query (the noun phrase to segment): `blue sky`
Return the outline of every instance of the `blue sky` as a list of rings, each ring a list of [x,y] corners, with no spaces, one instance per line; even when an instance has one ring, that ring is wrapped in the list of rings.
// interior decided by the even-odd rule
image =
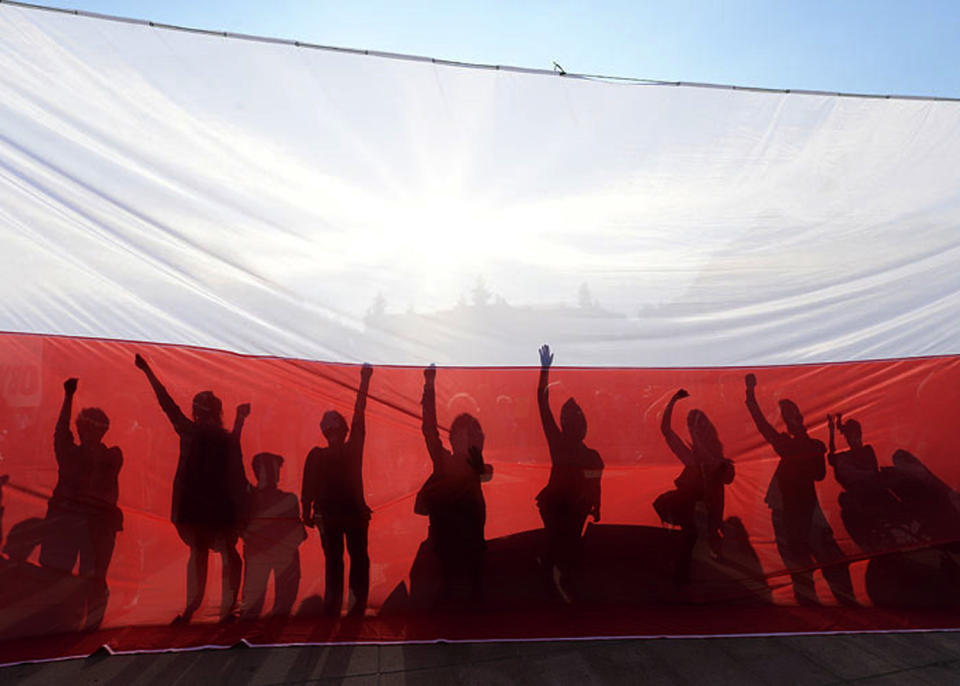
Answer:
[[[44,4],[197,27],[280,37],[345,47],[389,51],[466,61],[550,69],[554,59],[568,71],[667,80],[697,81],[780,88],[960,97],[960,2],[953,0],[644,0],[595,2],[540,1],[398,2],[371,0],[360,2],[323,2],[316,0],[102,0],[47,0]]]

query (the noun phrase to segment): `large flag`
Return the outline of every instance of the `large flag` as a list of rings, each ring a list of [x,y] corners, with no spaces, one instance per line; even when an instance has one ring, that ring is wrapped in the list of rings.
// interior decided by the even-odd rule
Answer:
[[[753,633],[953,627],[960,594],[960,466],[954,416],[960,404],[960,102],[595,80],[516,69],[476,67],[167,28],[6,4],[0,5],[0,510],[0,659],[73,655],[106,642],[119,650],[252,642],[472,639]]]

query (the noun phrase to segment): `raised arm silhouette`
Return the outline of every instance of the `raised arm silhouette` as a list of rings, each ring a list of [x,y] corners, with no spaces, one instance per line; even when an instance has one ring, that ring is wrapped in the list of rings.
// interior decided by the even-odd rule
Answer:
[[[547,485],[537,495],[536,500],[546,534],[547,548],[544,561],[546,570],[550,573],[555,590],[565,602],[573,602],[576,593],[570,578],[582,562],[582,533],[587,517],[600,521],[601,491],[601,477],[604,464],[598,452],[584,445],[587,423],[583,411],[571,396],[561,408],[559,428],[555,421],[549,403],[549,370],[555,357],[547,344],[539,349],[541,366],[537,389],[539,413],[551,460],[551,470]]]
[[[701,503],[706,513],[706,538],[713,556],[719,560],[721,553],[724,500],[724,486],[733,482],[735,473],[732,461],[724,457],[723,448],[716,429],[705,413],[697,409],[690,410],[687,416],[687,424],[692,443],[688,446],[672,427],[672,415],[675,403],[690,396],[686,390],[680,389],[669,400],[662,417],[661,430],[671,451],[685,466],[675,481],[676,489],[662,494],[654,502],[654,508],[663,521],[681,527],[684,543],[676,567],[676,579],[681,582],[688,581],[693,550],[698,536],[696,509]]]
[[[833,467],[836,480],[844,489],[838,496],[842,520],[852,540],[871,556],[864,576],[865,590],[875,605],[889,607],[957,607],[960,603],[960,569],[956,557],[960,550],[956,542],[960,536],[960,494],[934,474],[915,456],[903,449],[896,450],[892,457],[892,465],[880,467],[872,446],[863,442],[862,428],[860,422],[837,415],[827,415],[830,434],[828,461]],[[838,431],[844,438],[848,449],[837,451],[835,435]]]
[[[187,601],[184,611],[174,619],[174,623],[188,623],[200,606],[205,592],[209,550],[219,553],[222,559],[222,587],[220,617],[222,622],[232,621],[235,617],[242,572],[242,561],[237,550],[238,537],[248,485],[243,469],[240,439],[244,422],[250,411],[249,403],[237,406],[233,429],[230,433],[223,428],[222,403],[212,391],[202,391],[193,397],[191,420],[186,417],[143,357],[137,354],[134,363],[145,375],[154,391],[160,406],[180,438],[179,458],[173,485],[171,519],[181,539],[191,549],[187,570]]]
[[[835,479],[844,489],[839,495],[838,500],[844,525],[854,542],[867,552],[888,551],[905,542],[916,543],[914,532],[918,529],[910,518],[902,501],[889,491],[886,476],[880,469],[873,447],[863,443],[861,424],[855,420],[843,420],[842,414],[828,415],[829,439],[828,463],[833,467]],[[844,437],[849,449],[837,451],[835,434],[839,431]]]
[[[873,447],[863,444],[861,424],[855,420],[843,420],[842,414],[828,415],[829,443],[827,461],[834,469],[837,480],[846,490],[857,490],[862,486],[868,486],[880,473],[878,462]],[[843,435],[849,449],[837,452],[835,435],[838,430]]]
[[[801,412],[793,401],[785,399],[778,403],[787,432],[779,432],[769,423],[759,406],[756,396],[757,379],[754,374],[747,374],[745,378],[747,408],[759,432],[772,447],[780,459],[764,499],[770,509],[778,549],[785,565],[791,572],[795,598],[799,604],[817,604],[817,599],[813,579],[813,568],[819,564],[837,602],[847,605],[855,604],[849,568],[821,509],[814,482],[824,480],[826,469],[824,444],[808,435]]]
[[[481,483],[492,479],[493,467],[483,461],[484,434],[476,418],[466,412],[457,416],[450,426],[451,451],[444,447],[439,435],[436,410],[435,365],[424,370],[424,386],[422,400],[422,431],[433,468],[431,474],[416,496],[415,513],[429,517],[428,539],[440,563],[442,578],[441,603],[456,602],[464,589],[473,603],[482,601],[485,540],[484,533],[486,510]]]
[[[365,410],[373,368],[365,363],[361,368],[360,379],[351,425],[348,430],[345,418],[335,410],[326,411],[321,422],[321,430],[327,442],[327,447],[314,447],[307,456],[303,474],[301,497],[303,522],[319,529],[325,558],[325,586],[324,613],[330,616],[340,616],[344,581],[344,541],[350,557],[349,587],[353,599],[347,615],[362,617],[366,609],[369,585],[368,529],[372,512],[365,502],[362,471],[365,434]]]

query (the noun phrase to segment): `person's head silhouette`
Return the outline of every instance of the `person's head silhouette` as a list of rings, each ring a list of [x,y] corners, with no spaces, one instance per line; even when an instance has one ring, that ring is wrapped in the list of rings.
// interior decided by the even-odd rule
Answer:
[[[698,456],[715,457],[722,457],[722,447],[717,430],[705,413],[698,409],[688,411],[687,423],[694,450]]]
[[[478,419],[467,413],[462,413],[453,420],[450,430],[450,442],[454,453],[464,455],[468,454],[472,448],[482,451],[484,443],[484,434]]]
[[[891,458],[894,466],[903,469],[915,469],[923,466],[920,460],[910,452],[904,449],[896,449]]]
[[[334,410],[329,410],[324,415],[321,421],[321,430],[329,445],[334,446],[342,445],[346,440],[348,432],[348,426],[346,421],[342,414]]]
[[[222,403],[218,397],[211,391],[203,391],[194,395],[192,407],[193,420],[198,424],[205,425],[210,425],[219,427],[223,427],[222,412]]]
[[[780,411],[788,432],[794,436],[804,435],[806,432],[804,425],[804,418],[797,405],[792,400],[784,399],[779,402]]]
[[[252,466],[257,482],[257,489],[264,490],[274,488],[277,486],[279,479],[279,472],[284,461],[282,456],[266,452],[262,452],[254,456],[252,462]]]
[[[109,420],[104,411],[98,408],[84,408],[78,415],[76,419],[76,425],[77,431],[81,444],[85,446],[94,446],[99,444],[109,427]]]
[[[856,449],[862,446],[862,431],[860,423],[855,420],[847,420],[842,423],[839,428],[851,449]]]
[[[560,422],[561,430],[565,437],[573,441],[580,442],[585,438],[587,431],[587,422],[584,413],[576,401],[571,397],[564,404],[561,409],[560,418]]]

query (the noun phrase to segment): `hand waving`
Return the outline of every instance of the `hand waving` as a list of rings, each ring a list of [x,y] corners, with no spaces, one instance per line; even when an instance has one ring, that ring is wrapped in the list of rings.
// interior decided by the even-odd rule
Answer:
[[[539,348],[539,354],[542,368],[549,368],[552,364],[554,357],[555,356],[551,353],[549,345],[545,344]]]

